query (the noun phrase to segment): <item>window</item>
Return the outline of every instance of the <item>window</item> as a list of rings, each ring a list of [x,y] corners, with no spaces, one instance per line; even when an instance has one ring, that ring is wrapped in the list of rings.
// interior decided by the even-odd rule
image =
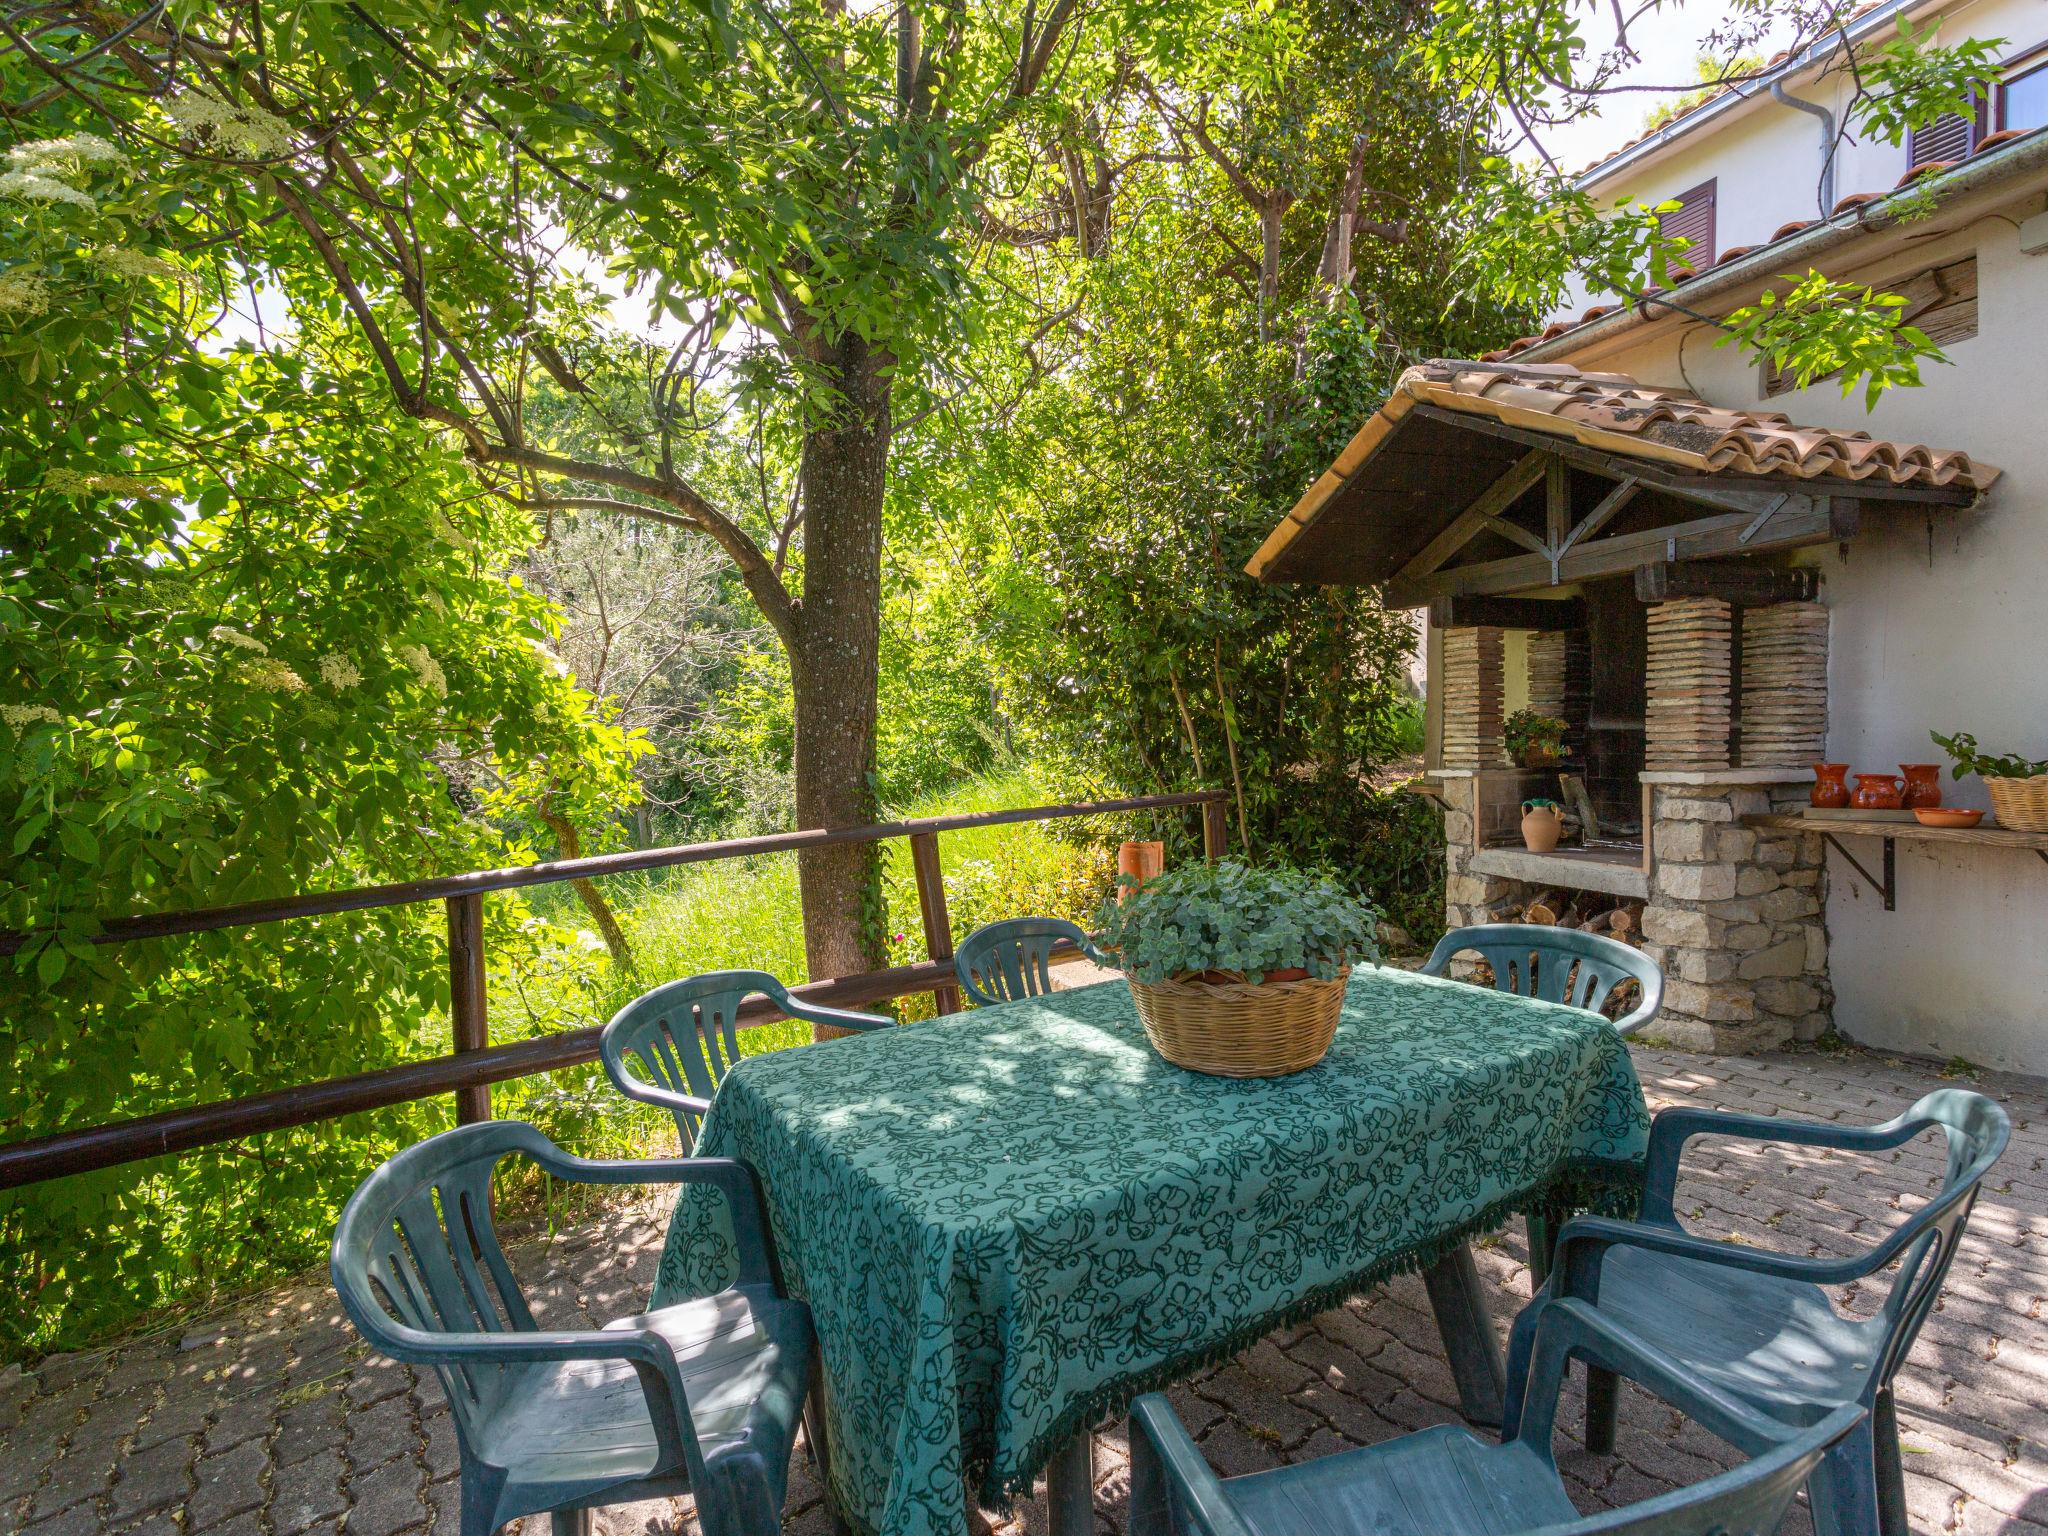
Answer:
[[[1969,115],[1945,114],[1927,125],[1911,131],[1908,138],[1909,166],[1915,168],[1932,163],[1959,161],[1967,157],[1986,130],[1986,92],[1973,92],[1973,112]]]
[[[1999,88],[1999,125],[2002,129],[2027,130],[2048,127],[2048,60],[2039,60],[2030,67],[2007,77]]]
[[[1714,261],[1716,225],[1716,180],[1710,180],[1676,196],[1678,208],[1660,217],[1660,229],[1666,236],[1686,238],[1691,244],[1678,260],[1697,272],[1704,269]]]

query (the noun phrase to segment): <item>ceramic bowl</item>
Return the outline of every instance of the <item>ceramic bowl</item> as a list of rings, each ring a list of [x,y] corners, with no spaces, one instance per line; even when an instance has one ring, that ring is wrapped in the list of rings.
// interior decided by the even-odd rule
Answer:
[[[1948,807],[1921,807],[1915,809],[1914,815],[1922,825],[1939,828],[1968,828],[1976,826],[1986,814],[1983,810]]]

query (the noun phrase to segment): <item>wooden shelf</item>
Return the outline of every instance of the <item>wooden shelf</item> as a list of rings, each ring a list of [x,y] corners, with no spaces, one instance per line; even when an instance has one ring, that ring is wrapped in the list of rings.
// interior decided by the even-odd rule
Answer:
[[[1741,817],[1743,825],[1753,829],[1817,833],[1825,838],[1878,894],[1886,912],[1895,910],[1897,890],[1896,845],[1899,841],[1928,844],[1966,844],[2032,850],[2048,863],[2048,834],[1981,825],[1969,828],[1934,828],[1912,821],[1849,817],[1812,818],[1798,814],[1764,814]],[[1881,838],[1883,843],[1881,874],[1869,870],[1838,838],[1842,836]]]
[[[1767,814],[1742,817],[1744,825],[1753,828],[1844,835],[1871,836],[1914,842],[1941,843],[1967,843],[2048,851],[2048,833],[2026,832],[1995,826],[1980,825],[1972,828],[1937,828],[1924,826],[1917,822],[1847,817],[1809,818],[1796,814]]]

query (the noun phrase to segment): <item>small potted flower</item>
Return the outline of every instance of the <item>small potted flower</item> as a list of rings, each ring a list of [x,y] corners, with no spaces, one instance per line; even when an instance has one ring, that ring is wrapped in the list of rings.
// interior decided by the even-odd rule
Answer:
[[[1526,848],[1531,852],[1544,853],[1552,851],[1557,847],[1563,828],[1562,808],[1556,800],[1535,796],[1522,802],[1521,829]]]
[[[1952,775],[1958,781],[1973,773],[1983,778],[1998,824],[2008,829],[2032,832],[2048,832],[2048,760],[2027,760],[2015,754],[1995,756],[1981,752],[1973,735],[1961,731],[1946,737],[1930,731],[1931,739],[1948,753],[1953,760]]]
[[[1150,879],[1120,902],[1106,900],[1099,914],[1096,942],[1124,970],[1148,1037],[1160,1055],[1180,1066],[1214,1075],[1242,1077],[1276,1076],[1306,1069],[1321,1059],[1334,1035],[1351,966],[1377,962],[1376,911],[1332,877],[1281,867],[1255,867],[1226,860],[1185,864]]]
[[[1520,766],[1534,768],[1555,766],[1562,760],[1564,739],[1569,728],[1566,721],[1525,708],[1508,717],[1503,726],[1504,744],[1512,759]]]

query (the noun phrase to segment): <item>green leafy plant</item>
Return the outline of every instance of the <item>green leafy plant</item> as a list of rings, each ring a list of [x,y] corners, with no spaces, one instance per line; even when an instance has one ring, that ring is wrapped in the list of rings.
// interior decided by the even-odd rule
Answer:
[[[1958,732],[1946,737],[1937,732],[1930,732],[1931,739],[1952,756],[1952,775],[1958,781],[1972,774],[1985,778],[2027,779],[2048,773],[2048,760],[2027,760],[2015,754],[1992,755],[1981,752],[1973,734]]]
[[[1204,971],[1233,971],[1258,984],[1271,971],[1300,967],[1317,979],[1332,979],[1346,963],[1377,962],[1376,910],[1331,876],[1284,867],[1255,867],[1224,859],[1216,863],[1194,862],[1173,868],[1128,894],[1122,903],[1106,900],[1098,916],[1098,941],[1133,979],[1149,984]]]
[[[1562,808],[1558,801],[1544,797],[1533,797],[1522,801],[1522,808],[1525,813],[1534,810],[1547,810],[1555,812],[1561,812]]]
[[[1560,752],[1568,729],[1567,721],[1524,708],[1509,716],[1504,725],[1504,738],[1507,749],[1516,761],[1523,762],[1533,753],[1540,752],[1554,755]]]

